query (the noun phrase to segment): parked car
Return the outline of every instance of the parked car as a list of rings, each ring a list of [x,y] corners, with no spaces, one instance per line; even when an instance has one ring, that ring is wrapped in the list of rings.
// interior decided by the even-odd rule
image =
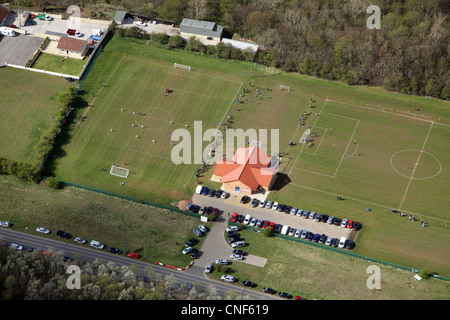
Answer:
[[[128,252],[128,257],[134,259],[138,259],[139,257],[139,255],[138,254],[134,252],[130,252],[129,254]]]
[[[354,221],[353,220],[352,229],[357,231],[361,229],[362,225],[361,223]]]
[[[253,198],[250,205],[252,207],[256,207],[258,203],[258,199],[254,198]]]
[[[316,214],[316,212],[310,212],[309,214],[309,218],[312,219],[314,219]]]
[[[185,255],[191,252],[193,249],[191,246],[189,246],[185,248],[185,249],[181,252]]]
[[[325,244],[329,246],[331,246],[333,238],[334,237],[328,236],[326,241]]]
[[[211,214],[213,212],[214,208],[210,206],[206,208],[205,213],[207,215]]]
[[[312,240],[314,242],[318,242],[320,237],[320,234],[316,233],[315,235],[314,233],[314,236]]]
[[[265,220],[263,226],[262,227],[263,229],[269,226],[270,225],[270,221],[269,220]]]
[[[353,221],[352,220],[348,220],[346,228],[347,227],[348,228],[352,228]]]
[[[239,249],[235,249],[231,252],[234,254],[238,254],[244,256],[248,254],[244,251]]]
[[[350,250],[354,248],[355,246],[355,242],[354,242],[351,240],[347,240],[345,243],[344,248]]]
[[[291,295],[287,293],[283,292],[279,292],[278,295],[279,297],[287,299],[291,298]]]
[[[205,271],[207,273],[211,273],[213,269],[213,264],[210,264],[206,266]]]
[[[322,234],[319,238],[319,243],[325,244],[324,243],[326,242],[327,238],[328,237],[324,234]]]
[[[194,234],[198,236],[199,237],[203,236],[203,233],[199,230],[194,228],[193,230]]]
[[[252,288],[257,286],[256,285],[256,284],[250,281],[243,281],[242,284],[243,286],[252,287]]]
[[[265,206],[266,209],[271,209],[273,205],[273,202],[271,201],[267,201],[266,205]]]
[[[85,244],[87,241],[84,239],[80,237],[77,237],[73,240],[76,242],[80,244]]]
[[[250,226],[255,226],[257,221],[258,220],[254,217],[253,217],[250,222],[249,225]]]
[[[312,240],[314,236],[315,235],[311,232],[307,232],[306,236],[306,240],[312,241]]]
[[[259,202],[259,208],[264,208],[266,206],[266,202],[267,201],[263,200]]]
[[[333,225],[339,226],[340,226],[340,225],[342,221],[340,218],[335,218],[333,223],[335,224]]]
[[[271,294],[271,295],[276,293],[276,291],[272,289],[267,287],[268,288],[263,288],[263,292],[270,294]]]
[[[279,224],[275,224],[273,231],[277,233],[280,233],[282,229],[283,225]]]
[[[190,247],[198,243],[199,241],[199,240],[195,238],[192,238],[188,240],[185,244],[186,247]]]
[[[142,21],[136,21],[136,25],[143,27],[146,27],[147,25],[148,24]]]
[[[207,231],[206,227],[203,225],[199,225],[198,228],[201,232],[206,233]]]
[[[9,227],[11,226],[10,222],[6,221],[0,221],[0,226],[3,227]]]
[[[245,242],[243,241],[238,241],[234,242],[231,244],[232,248],[243,247],[245,246]]]
[[[226,231],[229,232],[234,231],[238,231],[238,227],[236,226],[230,226],[226,228]]]
[[[231,237],[228,239],[228,243],[232,244],[233,243],[241,240],[242,239],[238,236],[233,236],[235,237]]]
[[[196,259],[198,257],[199,253],[198,249],[194,248],[193,249],[191,253],[191,257],[192,259]]]
[[[303,215],[303,213],[304,211],[300,209],[298,209],[296,215],[300,217],[304,216]]]
[[[213,264],[210,264],[206,266],[205,271],[207,273],[211,273],[213,269]]]
[[[278,202],[274,202],[272,208],[272,210],[276,211],[277,210],[278,210],[279,203]]]
[[[240,235],[238,232],[234,231],[228,231],[227,233],[227,237],[236,237]]]
[[[57,236],[60,237],[67,238],[65,239],[70,239],[71,237],[71,235],[70,234],[65,232],[61,230],[58,230],[57,232]]]
[[[258,219],[257,223],[256,224],[257,227],[262,228],[262,227],[264,223],[264,219]]]
[[[93,239],[90,243],[90,246],[94,248],[96,248],[102,250],[104,247],[104,245],[98,241],[94,240]]]
[[[223,190],[217,190],[214,195],[215,198],[219,199],[221,197],[222,191]]]
[[[302,217],[306,219],[310,218],[309,217],[310,212],[308,210],[304,210]]]
[[[11,242],[10,247],[17,250],[21,251],[25,248],[21,245],[16,243],[12,243]]]
[[[326,223],[329,217],[327,214],[322,214],[321,218],[321,222],[322,222]]]
[[[303,239],[305,239],[308,233],[308,230],[304,229],[306,230],[303,230],[300,237]]]
[[[339,239],[337,238],[333,238],[331,244],[331,246],[336,247],[338,247],[339,243]]]
[[[228,192],[223,191],[221,195],[221,199],[225,199],[228,198],[229,194]]]
[[[228,260],[224,259],[219,259],[215,260],[215,263],[218,264],[224,265],[228,265]]]
[[[300,238],[302,231],[302,229],[296,229],[294,236],[298,238]]]
[[[229,275],[222,275],[221,278],[222,281],[230,282],[232,282],[230,283],[235,282],[235,278],[233,276]]]
[[[289,235],[290,236],[294,236],[296,229],[296,228],[291,227],[289,230],[288,236]]]
[[[346,240],[346,239],[345,237],[341,237],[339,241],[339,243],[338,247],[340,248],[344,248]]]
[[[233,259],[239,260],[243,260],[243,256],[238,254],[233,253],[233,254],[230,255],[230,258]]]
[[[251,217],[251,216],[247,214],[245,217],[244,222],[244,224],[248,225],[250,223]]]
[[[287,205],[282,204],[278,204],[277,212],[278,211],[279,212],[283,212],[283,211],[286,206]]]
[[[50,232],[49,230],[43,227],[37,227],[36,230],[38,232],[46,234],[49,234]]]
[[[234,212],[231,218],[230,219],[231,222],[236,222],[237,220],[238,215],[237,212]]]
[[[316,222],[320,222],[321,220],[322,214],[320,213],[316,213],[315,220]]]
[[[329,224],[333,224],[334,220],[334,217],[333,216],[329,216],[327,222]]]
[[[244,216],[242,215],[238,215],[237,220],[238,223],[243,223],[244,221]]]
[[[213,197],[216,191],[215,189],[209,189],[208,194],[209,197]]]
[[[294,207],[290,210],[290,214],[295,215],[296,215],[298,209]]]
[[[120,254],[123,252],[119,249],[114,247],[110,247],[107,249],[109,253]]]
[[[250,200],[250,199],[251,198],[246,195],[242,196],[242,197],[240,201],[240,203],[245,204]]]
[[[343,219],[340,226],[344,228],[346,228],[348,220],[349,219]]]
[[[203,187],[202,191],[202,195],[206,196],[207,195],[209,194],[209,188],[207,187]]]

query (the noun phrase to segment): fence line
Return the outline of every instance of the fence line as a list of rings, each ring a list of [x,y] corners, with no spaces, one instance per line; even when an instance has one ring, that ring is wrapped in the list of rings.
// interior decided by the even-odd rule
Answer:
[[[65,78],[69,77],[74,79],[77,80],[79,79],[79,76],[77,76],[61,73],[54,72],[40,69],[32,68],[24,66],[14,65],[15,64],[10,64],[6,62],[5,65],[11,67],[25,70],[30,71],[36,72],[53,75],[56,76],[65,77]]]

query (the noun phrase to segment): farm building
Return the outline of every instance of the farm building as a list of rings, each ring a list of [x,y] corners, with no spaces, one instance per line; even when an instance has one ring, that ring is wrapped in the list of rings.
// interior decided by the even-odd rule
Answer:
[[[180,31],[181,37],[187,40],[191,37],[194,36],[201,41],[204,45],[215,45],[221,41],[223,32],[223,27],[213,22],[203,21],[184,18],[180,25]]]
[[[123,24],[125,19],[127,15],[127,12],[125,11],[118,11],[115,13],[115,17],[114,15],[113,20],[116,24],[121,25]]]
[[[272,158],[260,149],[256,147],[240,148],[235,153],[232,160],[227,159],[223,159],[217,163],[212,179],[213,180],[223,183],[222,190],[230,192],[238,192],[249,195],[256,193],[262,193],[269,191],[275,180],[276,174],[275,176],[276,170],[269,167],[271,163]]]
[[[83,59],[87,51],[87,44],[85,41],[71,38],[67,37],[61,37],[59,40],[57,47],[57,52],[61,55],[72,58],[81,59]]]

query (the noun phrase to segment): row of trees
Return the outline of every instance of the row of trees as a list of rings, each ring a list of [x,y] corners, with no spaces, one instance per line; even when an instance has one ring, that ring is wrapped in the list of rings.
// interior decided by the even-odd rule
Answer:
[[[197,292],[195,282],[189,285],[180,283],[174,276],[158,276],[151,267],[147,268],[145,277],[139,276],[135,265],[127,266],[118,266],[113,263],[97,260],[93,263],[83,263],[79,261],[71,262],[63,262],[61,253],[51,250],[46,251],[46,255],[42,255],[37,251],[30,253],[6,247],[0,247],[0,299],[6,300],[152,300],[229,299],[240,298],[234,293],[229,293],[224,296],[219,295],[214,287],[208,288],[207,292]],[[75,264],[80,267],[79,288],[71,287],[77,283],[71,277],[74,273],[68,271],[68,266]]]
[[[252,39],[261,46],[262,51],[257,58],[257,62],[289,72],[294,72],[334,80],[338,80],[353,85],[369,85],[380,86],[406,94],[426,95],[444,99],[450,99],[449,45],[450,25],[448,0],[407,0],[403,1],[387,0],[294,0],[290,1],[276,0],[98,0],[87,0],[82,3],[86,6],[109,6],[120,7],[132,13],[173,21],[179,23],[183,17],[217,22],[226,28],[229,33],[240,37]],[[371,14],[366,12],[369,5],[377,5],[381,11],[380,29],[368,29],[367,21]]]

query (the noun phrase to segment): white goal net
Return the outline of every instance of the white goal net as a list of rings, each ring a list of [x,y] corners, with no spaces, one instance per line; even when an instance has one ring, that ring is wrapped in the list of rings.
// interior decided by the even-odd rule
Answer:
[[[174,69],[176,68],[180,68],[185,69],[189,71],[191,71],[191,67],[189,66],[180,64],[174,63]]]
[[[299,142],[304,144],[306,141],[306,140],[310,133],[310,129],[307,129],[302,135],[300,140],[299,141]]]
[[[290,91],[290,87],[288,86],[280,85],[280,90],[283,91]]]
[[[111,168],[110,173],[112,175],[119,176],[117,177],[127,178],[129,174],[129,170],[125,168],[119,167],[113,165]]]

